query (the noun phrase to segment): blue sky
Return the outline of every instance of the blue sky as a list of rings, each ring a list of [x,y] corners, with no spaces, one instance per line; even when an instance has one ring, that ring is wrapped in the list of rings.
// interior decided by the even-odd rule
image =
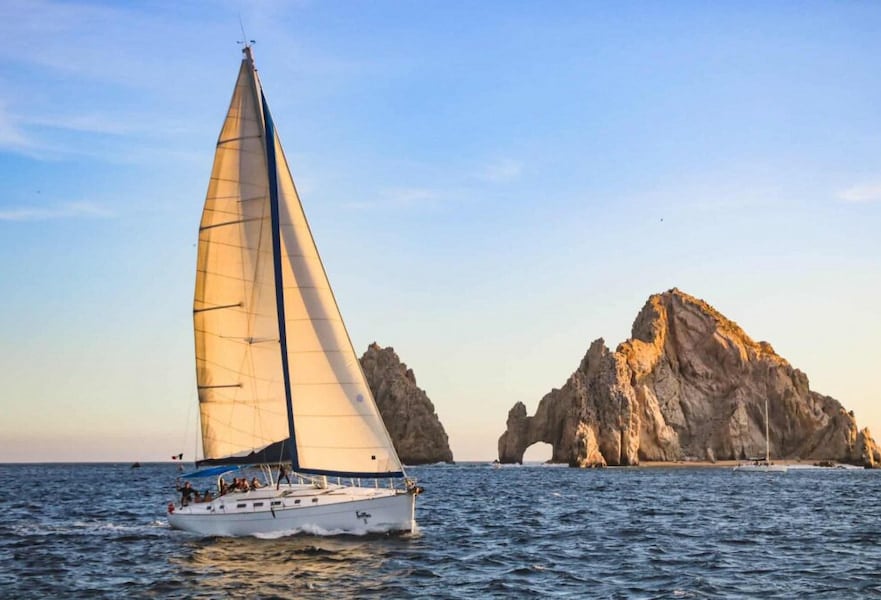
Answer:
[[[324,261],[358,352],[374,341],[395,348],[433,400],[458,460],[492,459],[510,406],[522,400],[532,413],[545,392],[564,383],[595,337],[613,347],[628,337],[631,323],[649,295],[675,287],[704,299],[808,374],[813,390],[836,397],[881,438],[879,276],[881,269],[881,5],[874,2],[178,2],[102,3],[7,0],[0,5],[0,33],[5,49],[0,75],[0,460],[157,460],[195,449],[196,403],[191,317],[197,228],[217,136],[238,70],[241,19],[255,47],[257,65]]]

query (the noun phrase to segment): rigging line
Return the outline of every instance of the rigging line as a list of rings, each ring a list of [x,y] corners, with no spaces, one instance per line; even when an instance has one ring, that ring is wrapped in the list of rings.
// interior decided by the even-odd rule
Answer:
[[[265,195],[248,197],[247,198],[243,197],[239,194],[226,194],[222,195],[216,194],[212,196],[208,196],[209,199],[217,201],[218,200],[235,200],[239,202],[249,201],[256,200],[261,200],[265,199]],[[215,208],[213,211],[217,212],[219,210]]]
[[[249,40],[245,32],[245,31],[241,14],[239,14],[240,25],[241,29],[242,36],[242,40],[237,43],[243,44],[245,48],[249,48],[251,44],[255,44],[257,42],[253,39]]]
[[[190,419],[193,412],[194,406],[198,406],[198,400],[194,403],[193,392],[191,389],[189,406],[185,423],[183,435],[182,447],[186,447],[186,444],[190,428]],[[196,435],[194,435],[194,461],[196,456],[195,452],[198,444],[198,432],[196,430]],[[196,427],[197,430],[199,423],[197,418]]]
[[[193,462],[196,463],[199,459],[199,443],[201,436],[201,409],[196,413],[196,417],[194,425],[193,450]],[[201,449],[203,450],[202,454],[204,454],[204,448]]]
[[[223,222],[199,227],[199,232],[209,229],[225,226],[238,224],[261,220],[263,219],[256,217],[248,218],[231,221]]]
[[[209,190],[211,185],[218,183],[227,184],[237,184],[248,183],[240,180],[229,177],[212,176],[209,180]],[[247,154],[249,153],[239,152],[239,155],[243,154]],[[213,200],[214,196],[207,196],[209,198]],[[250,183],[250,185],[255,185],[257,184]]]
[[[226,138],[218,141],[217,146],[231,142],[252,139],[260,139],[260,135],[252,135],[248,136],[242,136],[231,138]]]
[[[243,307],[243,302],[239,301],[241,302],[234,304],[222,305],[204,308],[198,308],[200,309],[194,308],[193,311],[195,313],[199,313],[203,312],[223,309],[234,308],[239,308]]]

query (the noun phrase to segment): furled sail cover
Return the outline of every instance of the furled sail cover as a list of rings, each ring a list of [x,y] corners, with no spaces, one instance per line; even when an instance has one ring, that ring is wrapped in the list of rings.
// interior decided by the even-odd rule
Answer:
[[[275,441],[280,449],[289,438],[273,266],[269,187],[267,156],[275,163],[281,255],[278,259],[281,277],[287,360],[291,382],[291,401],[296,452],[294,468],[304,472],[366,476],[401,474],[401,465],[374,401],[343,322],[310,231],[281,146],[267,113],[265,122],[260,105],[262,93],[251,62],[245,58],[219,144],[201,228],[195,310],[198,374],[205,458],[245,455],[262,450]],[[270,132],[272,146],[265,146],[264,131]],[[218,387],[235,384],[241,387]]]

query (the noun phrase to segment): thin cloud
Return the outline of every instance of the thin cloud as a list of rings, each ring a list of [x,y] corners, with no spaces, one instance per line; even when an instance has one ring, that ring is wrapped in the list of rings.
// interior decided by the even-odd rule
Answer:
[[[31,116],[23,118],[8,111],[0,100],[0,150],[25,156],[39,161],[55,161],[76,157],[114,164],[137,164],[145,160],[155,161],[158,155],[168,160],[191,162],[201,157],[201,153],[185,147],[193,126],[172,121],[163,122],[158,129],[165,134],[161,146],[157,146],[155,127],[158,119],[149,119],[146,114],[112,118],[86,114],[63,116]],[[95,143],[82,143],[83,135]],[[79,134],[75,142],[70,134]],[[140,124],[150,122],[150,127]],[[185,148],[176,150],[170,148]]]
[[[4,103],[0,102],[0,149],[4,149],[22,152],[28,152],[34,150],[35,145],[26,135],[20,126],[19,120],[12,115],[7,111]]]
[[[384,194],[387,202],[394,206],[418,206],[428,204],[435,204],[438,199],[439,195],[436,191],[426,188],[404,187],[402,188],[394,188],[387,190]]]
[[[483,170],[480,177],[482,180],[493,183],[504,183],[514,181],[520,177],[522,170],[522,163],[514,160],[505,159],[486,166]]]
[[[52,160],[68,154],[73,155],[83,154],[80,148],[66,150],[63,144],[49,142],[45,139],[40,140],[34,134],[34,129],[38,130],[55,129],[53,130],[120,136],[126,132],[115,123],[90,115],[66,117],[23,117],[9,111],[4,101],[0,100],[0,150],[16,153],[40,160]]]
[[[881,202],[881,184],[870,184],[851,187],[842,191],[838,194],[838,198],[843,201],[849,203],[870,203]]]
[[[26,222],[86,218],[106,218],[112,216],[111,212],[100,206],[86,202],[72,202],[49,207],[22,207],[6,209],[0,209],[0,221],[15,222]]]
[[[34,0],[7,0],[0,4],[0,32],[11,47],[27,48],[28,52],[20,52],[10,59],[37,71],[101,82],[111,82],[141,88],[145,75],[161,59],[161,54],[132,51],[134,46],[141,48],[154,36],[161,30],[163,24],[137,5],[101,6],[95,3],[61,2]],[[113,48],[113,52],[105,52],[106,44]],[[99,32],[85,37],[83,32]],[[132,27],[129,23],[137,23],[138,27]]]
[[[38,116],[29,119],[28,123],[31,125],[84,133],[114,135],[118,136],[137,132],[137,128],[128,123],[119,120],[115,121],[110,119],[106,115],[86,114],[79,115],[60,116]]]
[[[767,207],[773,205],[775,201],[774,198],[758,194],[749,196],[723,195],[721,192],[718,196],[702,198],[689,202],[684,205],[687,209],[692,210],[711,213],[720,212],[733,212],[760,207]]]

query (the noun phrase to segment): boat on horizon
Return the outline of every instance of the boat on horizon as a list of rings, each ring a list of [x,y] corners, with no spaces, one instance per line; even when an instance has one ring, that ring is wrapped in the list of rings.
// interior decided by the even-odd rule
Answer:
[[[253,60],[251,45],[245,44],[235,88],[219,138],[200,225],[193,313],[203,459],[197,462],[197,470],[179,477],[180,498],[166,506],[170,527],[205,535],[284,535],[302,532],[323,534],[414,531],[416,498],[421,489],[408,479],[378,410],[343,321],[294,184]],[[225,477],[243,468],[252,468],[251,483],[231,489]],[[206,495],[197,494],[192,482],[211,481]]]
[[[765,442],[766,450],[764,459],[756,459],[748,463],[742,463],[734,467],[732,471],[743,472],[768,472],[783,473],[787,471],[787,465],[783,464],[773,463],[770,458],[769,418],[767,397],[765,398],[764,407],[765,431]]]
[[[825,460],[820,462],[812,464],[792,464],[788,465],[788,469],[792,471],[823,471],[827,472],[836,471],[861,471],[866,470],[864,466],[833,462],[829,462],[828,464],[824,464]]]

